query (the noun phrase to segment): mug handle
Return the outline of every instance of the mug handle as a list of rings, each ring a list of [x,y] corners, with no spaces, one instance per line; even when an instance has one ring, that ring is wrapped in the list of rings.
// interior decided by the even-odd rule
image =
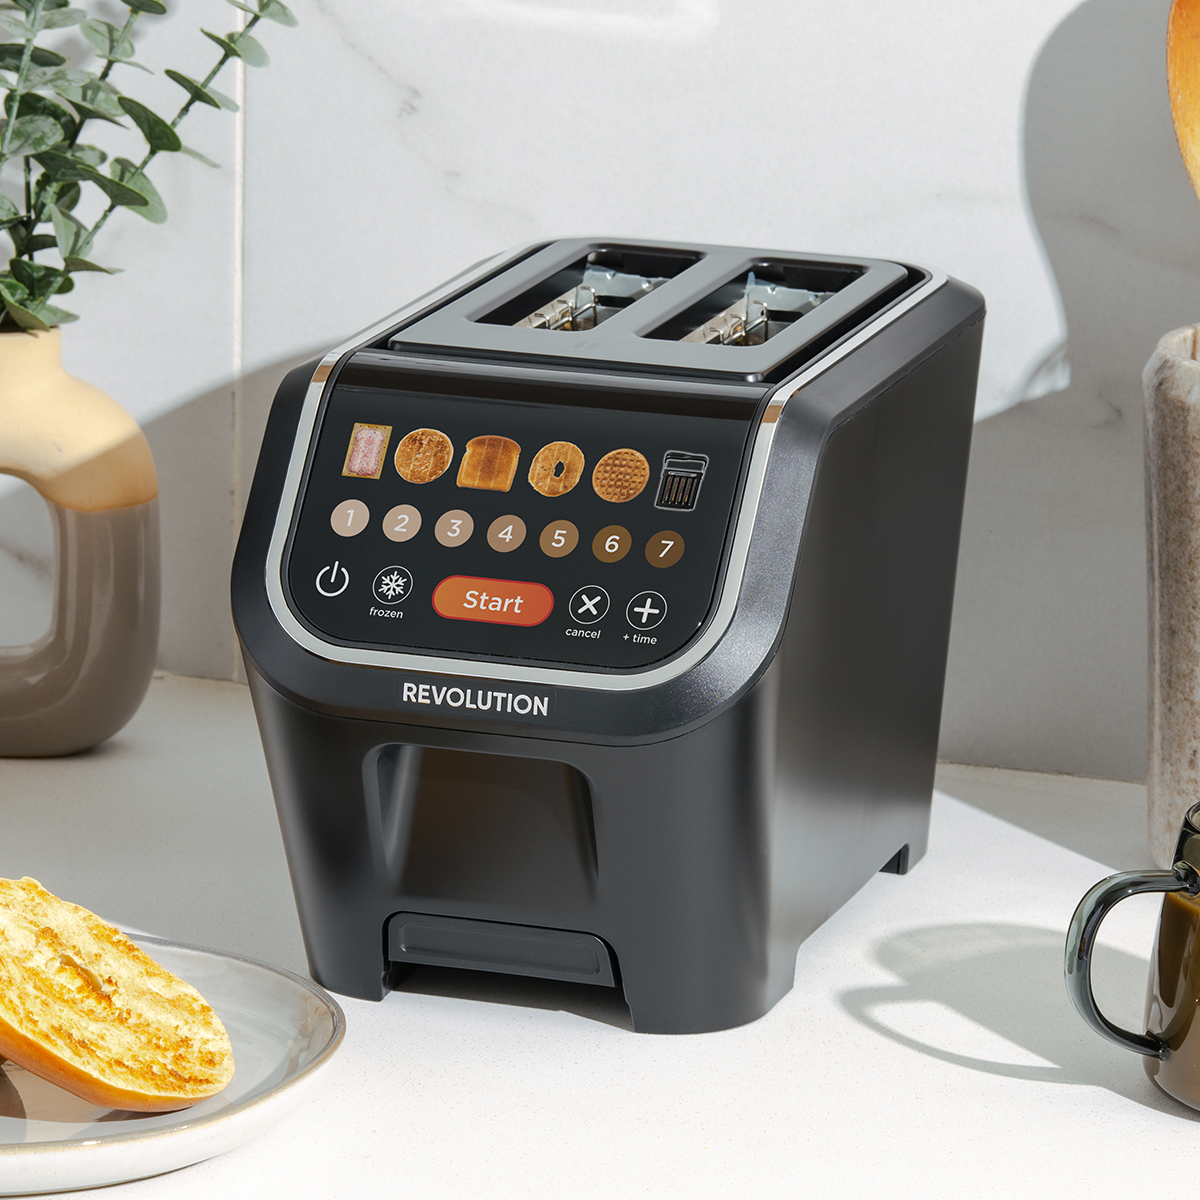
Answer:
[[[1187,863],[1180,861],[1169,871],[1119,873],[1100,881],[1082,898],[1072,918],[1067,935],[1064,969],[1067,992],[1076,1010],[1086,1023],[1106,1040],[1149,1057],[1166,1058],[1169,1047],[1162,1038],[1151,1033],[1140,1035],[1121,1029],[1112,1023],[1098,1010],[1091,984],[1091,959],[1100,925],[1107,914],[1117,903],[1133,895],[1150,892],[1188,892],[1191,896],[1200,893],[1200,875]]]

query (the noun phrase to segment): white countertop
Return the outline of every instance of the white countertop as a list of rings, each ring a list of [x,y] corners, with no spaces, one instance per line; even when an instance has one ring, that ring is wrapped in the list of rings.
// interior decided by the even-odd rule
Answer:
[[[1129,785],[948,766],[940,770],[929,852],[907,876],[878,875],[800,949],[794,990],[760,1021],[723,1033],[672,1037],[629,1033],[626,1011],[607,989],[421,968],[381,1005],[342,998],[348,1032],[322,1092],[257,1141],[210,1161],[158,1178],[74,1195],[178,1200],[225,1195],[488,1197],[745,1197],[1129,1195],[1195,1178],[1200,1167],[1199,1117],[1155,1090],[1137,1057],[1100,1041],[1071,1010],[1062,982],[1062,938],[1078,898],[1110,870],[1149,866],[1142,830],[1144,789]],[[52,889],[118,922],[306,971],[286,870],[248,694],[237,685],[162,677],[131,726],[99,752],[57,761],[0,760],[0,876],[34,875]],[[1157,904],[1139,896],[1110,916],[1095,966],[1100,1003],[1118,1024],[1138,1023]]]

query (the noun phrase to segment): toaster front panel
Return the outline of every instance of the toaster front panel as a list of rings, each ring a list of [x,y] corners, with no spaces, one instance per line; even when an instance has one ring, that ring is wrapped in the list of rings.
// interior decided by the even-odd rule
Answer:
[[[462,396],[336,385],[322,418],[283,570],[293,609],[322,636],[342,644],[612,668],[642,667],[679,651],[701,627],[713,600],[751,424],[748,410],[712,415]]]

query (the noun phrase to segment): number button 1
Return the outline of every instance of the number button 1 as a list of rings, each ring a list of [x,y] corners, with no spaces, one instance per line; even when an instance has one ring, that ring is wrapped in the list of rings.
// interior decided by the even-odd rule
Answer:
[[[331,513],[330,522],[333,531],[343,537],[352,537],[363,531],[366,527],[370,518],[369,510],[363,502],[356,500],[348,500],[338,505]]]
[[[395,542],[405,542],[415,536],[422,524],[422,518],[418,509],[411,505],[401,505],[390,509],[383,519],[383,531],[386,537]]]
[[[444,546],[452,548],[467,543],[473,532],[473,518],[465,510],[449,510],[437,520],[434,531],[437,541]]]

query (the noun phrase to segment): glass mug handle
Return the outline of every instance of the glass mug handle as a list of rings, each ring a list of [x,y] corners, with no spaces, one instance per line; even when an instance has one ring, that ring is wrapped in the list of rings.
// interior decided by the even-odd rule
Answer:
[[[1067,992],[1077,1012],[1090,1027],[1107,1040],[1148,1057],[1166,1058],[1168,1045],[1162,1038],[1151,1033],[1142,1035],[1123,1030],[1112,1023],[1098,1010],[1091,984],[1091,961],[1097,935],[1104,917],[1120,901],[1137,894],[1151,892],[1186,892],[1195,896],[1200,890],[1200,875],[1182,860],[1171,871],[1131,872],[1116,874],[1098,882],[1081,900],[1072,918],[1067,935],[1064,969]]]

